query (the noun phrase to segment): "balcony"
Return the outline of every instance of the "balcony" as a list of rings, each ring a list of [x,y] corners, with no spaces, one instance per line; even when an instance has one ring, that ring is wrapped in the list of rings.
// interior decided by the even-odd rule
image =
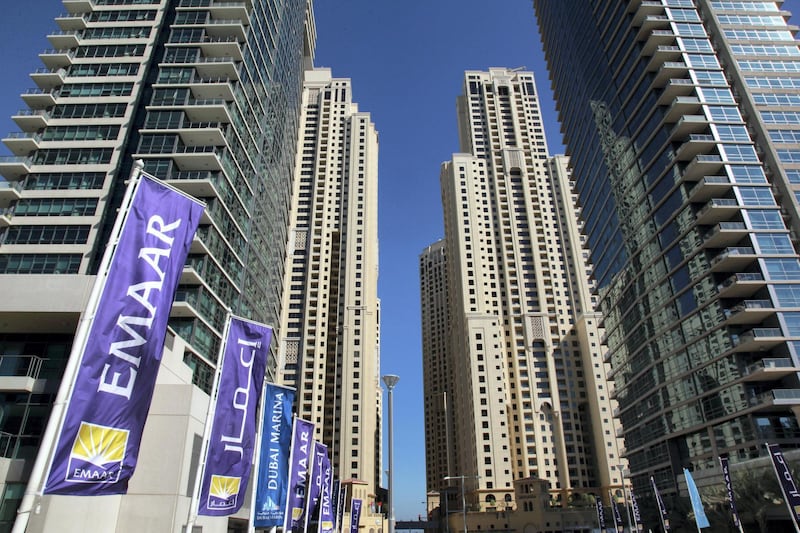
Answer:
[[[14,207],[5,207],[0,209],[0,228],[5,228],[11,225],[11,221],[13,217],[14,211]],[[4,239],[0,239],[1,243]]]
[[[670,17],[663,15],[645,15],[641,21],[641,25],[637,34],[636,39],[638,41],[643,41],[648,35],[657,30],[666,30],[670,28]],[[663,13],[663,4],[661,7]]]
[[[727,247],[720,253],[712,258],[710,262],[712,272],[735,272],[745,270],[757,257],[752,247]]]
[[[20,128],[22,130],[26,132],[36,132],[46,127],[51,115],[45,110],[40,110],[22,109],[11,117]]]
[[[31,109],[43,109],[54,106],[56,103],[56,95],[53,90],[42,89],[37,87],[29,89],[20,96]]]
[[[683,142],[677,150],[675,157],[681,161],[689,161],[700,154],[705,154],[711,151],[716,146],[716,141],[712,135],[700,134],[690,134],[688,138]]]
[[[40,134],[27,132],[14,132],[4,139],[3,142],[12,153],[17,156],[27,156],[39,148],[39,142],[41,138]]]
[[[664,62],[671,61],[675,61],[680,60],[682,56],[682,52],[679,46],[669,45],[657,45],[653,51],[651,58],[646,67],[647,72],[653,72],[659,69]]]
[[[54,49],[62,50],[76,48],[79,44],[79,31],[73,30],[62,30],[62,31],[48,35],[47,37]]]
[[[66,72],[64,69],[51,70],[44,68],[40,68],[30,75],[32,79],[38,87],[44,90],[51,90],[62,85],[63,85]]]
[[[55,70],[61,68],[65,68],[71,65],[74,57],[74,51],[69,49],[50,49],[38,54],[41,60],[47,68]]]
[[[743,298],[751,296],[766,285],[765,281],[761,273],[748,273],[735,273],[724,280],[718,287],[720,297],[727,298]]]
[[[10,392],[41,392],[44,388],[44,380],[40,380],[39,377],[44,359],[41,357],[30,355],[0,355],[0,390]]]
[[[74,14],[79,14],[91,12],[93,9],[93,4],[92,0],[63,0],[63,4],[69,13]]]
[[[782,343],[786,340],[779,328],[763,327],[761,328],[754,328],[739,335],[733,335],[734,346],[738,352],[746,351],[750,352],[757,351],[766,351]]]
[[[766,358],[748,366],[745,371],[745,381],[751,382],[762,381],[773,381],[800,372],[800,368],[795,365],[791,358]]]
[[[664,12],[664,5],[660,2],[649,0],[645,0],[636,3],[635,9],[633,3],[628,6],[628,10],[634,14],[632,26],[636,27],[641,25],[646,17],[651,16],[662,15]]]
[[[675,78],[677,79],[670,79],[664,88],[657,102],[658,105],[665,106],[670,104],[675,98],[683,96],[690,96],[695,94],[695,86],[693,81],[690,79]]]
[[[242,21],[247,20],[247,15],[242,19],[231,19],[213,18],[204,24],[206,35],[213,38],[232,37],[240,42],[244,42],[246,37],[245,26]],[[219,13],[214,14],[216,17]]]
[[[776,312],[771,301],[763,299],[761,300],[746,300],[735,306],[724,311],[726,319],[725,323],[729,325],[758,324]]]
[[[30,157],[12,156],[0,156],[0,174],[10,181],[18,180],[23,176],[30,173],[31,161]]]
[[[170,316],[170,317],[195,318],[200,318],[209,325],[213,326],[221,323],[224,319],[225,312],[222,305],[219,303],[209,290],[204,287],[200,286],[198,287],[178,287]]]
[[[228,110],[228,104],[223,98],[201,99],[193,99],[189,100],[184,110],[187,117],[191,122],[204,123],[214,122],[219,123],[230,123],[232,120]]]
[[[684,170],[683,174],[685,179],[694,181],[698,179],[702,176],[718,174],[723,166],[723,161],[720,155],[697,155],[687,166]]]
[[[690,68],[682,61],[666,61],[658,69],[651,85],[654,87],[663,87],[670,79],[677,78],[684,78],[688,76]]]
[[[732,184],[727,176],[704,176],[693,186],[689,193],[689,201],[693,203],[704,203],[715,197],[719,198],[726,194],[730,191]]]
[[[203,57],[198,59],[194,66],[198,74],[203,77],[215,78],[227,78],[233,80],[238,80],[238,70],[236,58],[228,56],[221,57]]]
[[[197,44],[201,50],[203,55],[207,57],[230,57],[237,61],[242,61],[243,57],[238,39],[234,36],[227,36],[215,37],[207,36],[203,41]]]
[[[164,178],[165,182],[182,191],[192,196],[200,198],[220,197],[218,189],[226,179],[221,172],[194,171],[192,172],[173,172]]]
[[[642,56],[647,57],[653,55],[659,46],[668,46],[674,44],[676,36],[672,31],[668,29],[662,30],[655,30],[649,34],[644,44],[642,51]]]
[[[712,198],[709,202],[704,205],[698,212],[696,216],[697,223],[703,225],[710,225],[729,220],[740,211],[741,207],[738,203],[736,199],[726,198]]]
[[[736,245],[741,240],[748,235],[748,230],[743,222],[720,222],[708,231],[704,236],[703,246],[707,248],[722,248],[728,246]]]
[[[236,20],[247,21],[249,18],[249,11],[252,5],[251,1],[249,6],[244,2],[223,2],[225,3],[212,2],[208,7],[210,12],[215,20]]]
[[[6,205],[10,202],[20,200],[24,182],[14,181],[0,181],[0,205]]]
[[[87,26],[86,21],[83,15],[83,12],[78,12],[72,13],[61,14],[54,19],[60,28],[65,31],[74,30],[84,30]]]
[[[172,157],[178,167],[187,171],[223,171],[220,159],[221,155],[225,152],[225,148],[218,148],[214,146],[184,146],[177,149],[172,155]]]
[[[789,406],[800,405],[800,389],[774,389],[752,397],[748,400],[751,406],[759,406],[763,407],[772,406]]]
[[[709,125],[708,119],[703,115],[684,115],[677,122],[670,133],[670,139],[674,141],[680,139],[686,138],[689,134],[705,132]]]

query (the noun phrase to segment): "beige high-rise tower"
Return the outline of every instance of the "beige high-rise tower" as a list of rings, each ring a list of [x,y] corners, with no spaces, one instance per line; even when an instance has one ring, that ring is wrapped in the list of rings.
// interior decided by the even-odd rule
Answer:
[[[594,302],[566,158],[548,156],[533,73],[494,68],[487,72],[468,71],[458,105],[461,152],[443,165],[440,176],[445,224],[445,240],[428,248],[420,257],[425,377],[428,490],[436,492],[451,486],[451,499],[459,507],[462,481],[470,509],[498,510],[519,508],[514,492],[514,481],[527,478],[547,479],[552,501],[563,503],[582,494],[622,495],[623,445],[617,434],[603,354],[603,335]],[[445,455],[435,448],[452,439]],[[436,335],[446,335],[446,344],[436,343]],[[443,316],[444,325],[431,320]]]
[[[329,68],[306,71],[290,225],[290,235],[281,319],[280,363],[282,383],[297,388],[297,416],[315,424],[317,439],[328,445],[337,478],[354,482],[348,493],[369,502],[380,482],[380,430],[381,392],[379,381],[379,303],[377,297],[378,256],[377,225],[377,171],[378,137],[368,113],[360,112],[352,101],[351,80],[332,78]]]

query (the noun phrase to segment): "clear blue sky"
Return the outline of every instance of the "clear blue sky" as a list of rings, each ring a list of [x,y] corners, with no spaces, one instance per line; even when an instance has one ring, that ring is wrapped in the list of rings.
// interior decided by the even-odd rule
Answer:
[[[370,112],[380,136],[379,173],[380,297],[382,301],[382,372],[401,376],[394,393],[395,477],[395,509],[398,519],[413,518],[425,511],[425,476],[421,344],[417,256],[428,245],[443,237],[443,230],[438,179],[440,164],[458,150],[455,105],[465,70],[495,67],[525,67],[536,74],[551,155],[563,151],[533,13],[532,0],[408,0],[401,2],[378,0],[315,0],[315,11],[318,36],[315,65],[331,68],[334,76],[352,78],[354,98],[362,111]],[[41,66],[37,53],[51,47],[44,35],[57,29],[53,17],[65,11],[59,0],[26,0],[0,17],[0,138],[19,130],[9,117],[25,106],[19,95],[34,85],[28,74]],[[0,154],[9,154],[3,145]]]

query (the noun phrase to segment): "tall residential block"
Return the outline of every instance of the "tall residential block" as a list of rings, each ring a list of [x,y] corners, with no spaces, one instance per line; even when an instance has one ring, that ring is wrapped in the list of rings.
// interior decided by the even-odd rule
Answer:
[[[485,510],[524,509],[515,498],[515,482],[528,479],[545,480],[552,501],[563,505],[586,494],[621,494],[623,458],[613,416],[614,404],[606,377],[600,320],[596,312],[565,157],[548,158],[534,75],[528,72],[493,67],[488,72],[466,71],[464,91],[457,101],[461,151],[443,165],[440,174],[445,233],[444,241],[431,246],[420,256],[423,324],[428,492],[460,493],[462,483],[470,507]],[[445,452],[435,448],[451,442]],[[460,508],[460,499],[449,498]]]
[[[315,436],[329,447],[336,477],[351,482],[350,495],[362,499],[367,506],[374,499],[381,480],[381,403],[379,341],[380,308],[377,296],[378,266],[378,170],[378,135],[368,113],[360,111],[353,100],[350,79],[332,78],[329,68],[307,71],[304,88],[290,222],[290,232],[280,337],[281,382],[297,389],[297,416],[315,424]]]
[[[58,29],[47,36],[53,48],[40,54],[43,66],[30,75],[36,87],[21,95],[28,107],[12,117],[21,130],[2,139],[13,155],[0,159],[0,235],[0,512],[3,528],[12,520],[41,438],[76,329],[135,159],[143,159],[145,171],[206,202],[207,208],[191,250],[171,312],[165,353],[136,471],[128,495],[104,499],[102,514],[92,498],[46,497],[40,514],[31,516],[31,530],[179,531],[188,509],[211,386],[227,310],[251,319],[278,326],[304,68],[310,66],[316,37],[310,0],[63,0],[65,13],[56,18]],[[201,521],[206,531],[227,531],[228,519]],[[268,379],[276,378],[276,357],[269,362]],[[230,520],[231,527],[240,527],[247,511]]]
[[[683,467],[695,471],[695,479],[713,477],[721,483],[718,456],[728,456],[734,468],[767,454],[765,443],[778,443],[786,452],[800,445],[800,262],[798,258],[798,194],[800,190],[800,51],[782,1],[673,0],[533,1],[583,216],[604,322],[615,389],[634,488],[641,495],[651,492],[648,479],[653,475],[662,495],[677,495]]]

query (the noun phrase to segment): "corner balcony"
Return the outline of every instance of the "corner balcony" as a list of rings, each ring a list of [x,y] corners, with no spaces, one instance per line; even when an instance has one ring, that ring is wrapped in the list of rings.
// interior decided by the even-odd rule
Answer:
[[[222,3],[216,2],[210,2],[208,8],[215,20],[232,20],[249,21],[249,12],[252,8],[252,0],[247,3],[243,2],[226,2]]]
[[[16,156],[27,156],[39,148],[39,142],[41,139],[41,135],[37,133],[23,132],[15,132],[3,139],[3,142],[8,149]]]
[[[94,6],[92,0],[63,0],[63,4],[69,13],[76,14],[88,13],[92,11]]]
[[[41,392],[44,388],[44,380],[40,378],[42,365],[45,360],[41,357],[30,355],[0,355],[0,391],[9,392]]]
[[[707,248],[721,248],[735,245],[748,235],[748,230],[743,222],[720,222],[709,230],[704,236],[703,246]]]
[[[633,13],[633,26],[637,27],[641,25],[646,17],[650,16],[663,15],[664,11],[664,6],[661,2],[650,0],[640,0],[636,2],[631,2],[628,6],[627,10],[629,13]]]
[[[10,181],[18,180],[23,176],[30,173],[31,169],[31,160],[29,157],[15,156],[0,156],[0,174]]]
[[[695,181],[702,176],[709,175],[714,175],[719,173],[723,166],[723,161],[720,155],[697,155],[686,167],[683,172],[684,179]]]
[[[716,145],[716,141],[712,135],[702,134],[690,134],[686,140],[679,146],[676,152],[675,159],[682,161],[690,161],[698,155],[710,153]]]
[[[215,13],[213,19],[207,21],[204,25],[206,35],[216,38],[227,37],[232,37],[240,42],[244,42],[246,38],[246,33],[244,21],[248,20],[247,14],[244,18],[233,18],[231,19],[217,18],[221,13]]]
[[[79,31],[73,30],[62,30],[62,31],[47,35],[47,38],[53,47],[60,50],[76,48],[79,44]]]
[[[205,57],[230,57],[237,61],[241,61],[244,59],[241,49],[240,42],[236,36],[221,36],[215,37],[207,36],[202,42],[196,43]]]
[[[61,29],[66,31],[71,30],[82,30],[86,28],[87,24],[82,11],[75,13],[67,13],[59,15],[55,19],[56,22]]]
[[[186,107],[183,108],[187,118],[192,122],[203,123],[231,123],[232,119],[228,109],[228,105],[227,101],[221,98],[203,99],[193,99],[189,100]]]
[[[695,84],[691,79],[675,78],[668,81],[657,101],[657,104],[665,106],[670,104],[675,98],[690,96],[695,94]]]
[[[639,30],[636,37],[636,41],[642,41],[655,30],[668,30],[670,27],[670,18],[665,15],[651,14],[653,15],[647,14],[641,20]],[[660,5],[661,11],[663,14],[663,5]]]
[[[16,181],[0,181],[0,205],[6,204],[21,199],[21,194],[24,186],[24,182]]]
[[[759,324],[776,312],[771,300],[761,299],[759,300],[746,300],[731,308],[724,311],[725,317],[725,324],[732,325],[755,324]]]
[[[14,213],[14,207],[7,207],[3,208],[0,208],[0,228],[5,228],[11,225],[11,223]],[[1,243],[4,239],[0,238]]]
[[[670,61],[675,61],[680,60],[682,56],[681,47],[669,44],[670,45],[659,45],[652,49],[651,57],[646,67],[646,71],[650,72],[654,72],[660,68],[663,63]]]
[[[40,68],[30,75],[31,79],[35,82],[38,87],[44,90],[51,90],[62,85],[63,85],[66,73],[65,69],[60,69],[52,70],[44,68]]]
[[[693,203],[704,203],[715,197],[719,198],[725,195],[730,191],[732,184],[728,176],[705,176],[698,180],[689,192],[688,197],[689,201]]]
[[[774,381],[790,375],[796,373],[800,372],[800,367],[796,366],[791,358],[766,358],[750,365],[746,368],[744,381],[751,382],[770,381]]]
[[[724,249],[718,254],[711,259],[710,263],[712,272],[735,272],[744,270],[757,259],[754,249],[751,247],[729,247]]]
[[[766,281],[761,273],[751,272],[740,272],[730,276],[718,285],[719,296],[723,298],[745,298],[751,296],[766,285]]]
[[[49,119],[50,119],[50,114],[45,110],[22,109],[11,117],[21,130],[27,132],[36,132],[46,127]]]
[[[736,199],[726,198],[713,198],[699,210],[696,216],[697,224],[704,225],[710,225],[729,220],[741,210],[741,208]]]
[[[221,172],[199,171],[174,171],[163,178],[165,182],[178,189],[192,196],[206,198],[210,197],[219,198],[220,196],[218,189],[226,179]]]
[[[675,141],[685,138],[691,134],[701,133],[707,130],[709,123],[708,119],[703,115],[683,115],[678,121],[672,129],[670,133],[670,140]]]
[[[786,339],[779,328],[767,327],[755,328],[738,335],[732,335],[735,351],[742,352],[766,351],[786,341]]]
[[[237,60],[233,57],[227,55],[222,57],[203,57],[198,59],[194,66],[198,74],[203,77],[218,78],[226,78],[238,81],[238,73]]]
[[[800,389],[773,389],[773,390],[754,396],[749,399],[749,405],[756,407],[791,406],[800,405]]]
[[[684,78],[688,76],[690,68],[682,61],[666,61],[658,69],[651,85],[653,87],[661,88],[671,79],[676,78]]]
[[[56,103],[56,95],[54,91],[40,88],[31,88],[21,95],[22,100],[32,109],[43,109],[54,106]]]
[[[39,54],[39,57],[47,68],[56,70],[60,68],[65,68],[71,65],[74,57],[74,51],[69,49],[49,49]]]

